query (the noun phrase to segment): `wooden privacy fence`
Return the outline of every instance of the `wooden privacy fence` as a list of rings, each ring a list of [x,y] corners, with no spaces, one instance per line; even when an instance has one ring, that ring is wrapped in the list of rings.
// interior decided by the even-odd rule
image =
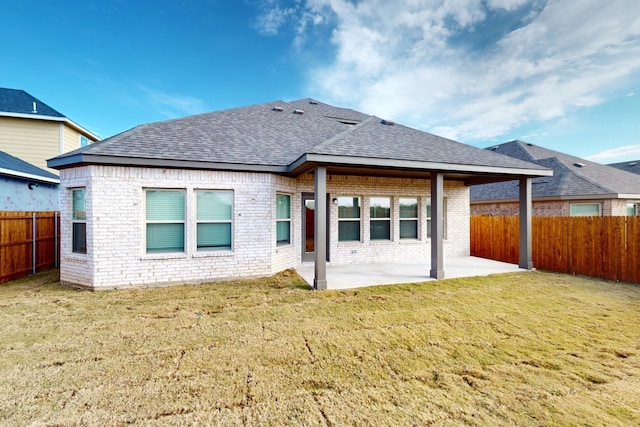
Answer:
[[[0,212],[0,284],[47,269],[58,267],[60,234],[59,217],[58,212]]]
[[[609,217],[532,217],[532,255],[534,267],[539,269],[562,273],[576,274],[616,281],[640,283],[640,217],[627,217],[623,216]],[[519,260],[519,216],[502,217],[472,216],[471,221],[471,255],[517,264]]]

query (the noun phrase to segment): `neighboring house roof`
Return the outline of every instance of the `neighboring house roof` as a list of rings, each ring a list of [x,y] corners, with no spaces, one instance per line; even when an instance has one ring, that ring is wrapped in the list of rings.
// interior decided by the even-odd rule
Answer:
[[[631,161],[609,164],[608,166],[614,167],[618,169],[637,174],[640,174],[640,160],[633,160],[635,161]]]
[[[24,114],[39,116],[64,118],[65,116],[42,101],[34,97],[23,90],[0,88],[0,112]]]
[[[502,154],[552,169],[554,172],[552,177],[541,177],[532,179],[532,198],[552,200],[557,199],[620,198],[640,198],[640,175],[636,175],[611,167],[521,141],[517,140],[490,147],[485,150]],[[471,202],[514,200],[518,200],[518,183],[513,181],[472,186],[471,191]]]
[[[49,166],[60,169],[88,164],[115,164],[137,166],[262,171],[294,176],[307,172],[320,163],[331,166],[334,172],[341,168],[368,168],[367,172],[401,170],[405,173],[437,170],[451,174],[461,174],[460,180],[472,174],[488,174],[503,174],[502,180],[513,174],[538,176],[551,173],[537,165],[470,146],[349,109],[339,108],[310,99],[303,99],[295,102],[278,101],[197,115],[139,126],[90,146],[61,155],[48,161]]]
[[[2,151],[0,151],[0,175],[6,175],[31,180],[58,184],[59,180],[58,176],[43,169],[37,167],[29,163]]]
[[[85,134],[95,140],[99,140],[99,137],[71,120],[61,113],[51,107],[47,104],[23,90],[4,88],[0,88],[0,116],[35,119],[65,122],[78,131]]]

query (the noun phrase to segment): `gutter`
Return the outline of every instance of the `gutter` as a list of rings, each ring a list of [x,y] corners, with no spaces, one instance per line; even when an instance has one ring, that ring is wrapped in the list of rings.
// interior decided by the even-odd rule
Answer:
[[[32,174],[20,172],[8,169],[0,168],[0,174],[5,175],[23,178],[36,181],[54,184],[59,184],[60,180],[56,178],[50,178]]]

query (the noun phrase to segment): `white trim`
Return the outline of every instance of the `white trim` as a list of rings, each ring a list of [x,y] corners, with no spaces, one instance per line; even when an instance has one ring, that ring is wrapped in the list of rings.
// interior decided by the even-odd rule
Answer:
[[[20,172],[8,169],[0,168],[0,175],[6,175],[24,178],[41,182],[45,182],[55,184],[60,184],[60,180],[58,179],[43,177],[42,176],[25,173]]]
[[[65,123],[76,130],[87,135],[96,141],[93,142],[99,141],[101,138],[96,135],[85,128],[72,121],[66,117],[59,117],[39,115],[32,114],[18,113],[4,112],[0,112],[0,116],[18,118],[39,120],[60,122]]]

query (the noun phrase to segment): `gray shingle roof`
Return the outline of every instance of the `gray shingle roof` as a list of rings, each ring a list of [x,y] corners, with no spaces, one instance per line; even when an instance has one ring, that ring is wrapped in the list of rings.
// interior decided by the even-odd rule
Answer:
[[[637,174],[640,174],[640,160],[633,160],[635,161],[631,161],[609,164],[608,166],[614,167],[625,171]]]
[[[532,179],[532,197],[538,197],[555,198],[606,195],[610,197],[615,197],[619,195],[640,197],[640,175],[636,175],[611,167],[521,141],[516,140],[485,149],[491,151],[534,163],[552,169],[554,173],[553,177],[541,177]],[[518,182],[504,182],[471,186],[471,201],[483,201],[513,199],[518,199]]]
[[[137,165],[144,161],[170,161],[195,162],[209,163],[278,167],[288,167],[305,155],[334,156],[357,158],[396,160],[523,169],[538,172],[540,167],[524,161],[504,156],[400,125],[384,125],[379,118],[349,109],[336,107],[310,99],[289,102],[278,101],[203,114],[177,119],[142,125],[84,148],[57,157],[49,162],[54,167],[67,167],[93,159],[106,158],[117,159],[120,165],[137,159]]]
[[[21,176],[24,175],[30,175],[35,177],[39,177],[47,179],[53,179],[57,180],[58,176],[50,172],[35,166],[29,163],[7,153],[0,151],[0,169],[8,171],[9,174]],[[15,174],[11,172],[17,172]]]
[[[66,117],[45,103],[23,90],[0,88],[0,112],[23,114],[38,116],[43,116],[63,118]],[[33,107],[35,101],[36,109],[34,113]]]

